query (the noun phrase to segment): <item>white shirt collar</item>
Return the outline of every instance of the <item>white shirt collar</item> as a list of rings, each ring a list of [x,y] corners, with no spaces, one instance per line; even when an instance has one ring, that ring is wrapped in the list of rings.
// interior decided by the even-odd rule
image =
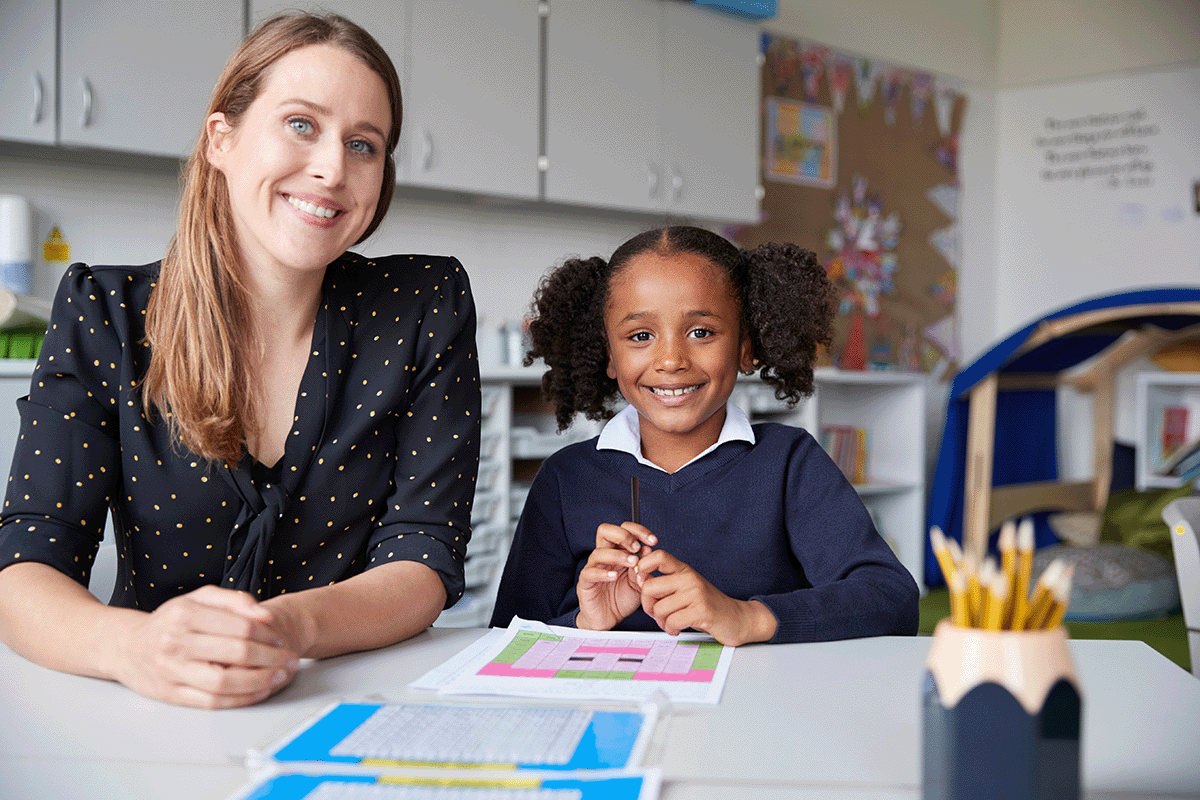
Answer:
[[[635,457],[639,463],[664,471],[661,467],[644,458],[641,452],[640,435],[640,418],[634,406],[628,405],[604,425],[596,444],[597,449],[609,449],[627,453]],[[755,443],[754,432],[746,414],[737,405],[727,401],[725,419],[717,441],[684,465],[690,464],[711,452],[725,442],[734,441],[745,441],[751,444]]]

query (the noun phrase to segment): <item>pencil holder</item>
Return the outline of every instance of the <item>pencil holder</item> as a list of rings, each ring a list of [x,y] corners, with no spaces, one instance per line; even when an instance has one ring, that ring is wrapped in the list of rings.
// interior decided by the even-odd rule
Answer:
[[[1080,742],[1082,702],[1064,627],[1032,631],[997,631],[960,627],[945,619],[935,627],[923,685],[924,740],[923,789],[924,800],[1008,800],[1038,798],[1069,800],[1080,798]]]

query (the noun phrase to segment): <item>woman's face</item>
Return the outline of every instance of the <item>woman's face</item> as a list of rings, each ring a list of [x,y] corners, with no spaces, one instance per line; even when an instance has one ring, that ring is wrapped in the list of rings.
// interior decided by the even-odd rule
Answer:
[[[358,240],[373,218],[381,190],[391,114],[386,87],[381,77],[354,55],[334,45],[322,44],[295,49],[275,62],[264,74],[261,91],[233,128],[223,113],[213,113],[208,119],[208,160],[226,179],[238,248],[250,279],[293,279],[297,272],[320,271]]]

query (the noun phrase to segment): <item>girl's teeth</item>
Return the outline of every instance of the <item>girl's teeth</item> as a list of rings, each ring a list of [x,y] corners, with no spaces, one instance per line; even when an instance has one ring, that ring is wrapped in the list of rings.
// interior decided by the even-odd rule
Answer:
[[[337,212],[336,210],[319,206],[293,197],[288,197],[288,202],[296,208],[312,215],[324,218],[332,218]]]
[[[655,393],[664,396],[681,396],[695,391],[699,387],[695,386],[678,389],[665,389],[657,388],[651,389]]]

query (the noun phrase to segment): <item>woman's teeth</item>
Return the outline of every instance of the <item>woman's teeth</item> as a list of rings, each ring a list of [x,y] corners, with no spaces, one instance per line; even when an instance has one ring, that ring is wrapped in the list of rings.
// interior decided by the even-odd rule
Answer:
[[[697,390],[699,385],[676,389],[669,389],[653,387],[650,389],[655,394],[666,397],[676,397],[691,393]]]
[[[287,199],[290,204],[296,208],[312,215],[324,218],[331,218],[338,213],[335,209],[327,208],[289,196]]]

